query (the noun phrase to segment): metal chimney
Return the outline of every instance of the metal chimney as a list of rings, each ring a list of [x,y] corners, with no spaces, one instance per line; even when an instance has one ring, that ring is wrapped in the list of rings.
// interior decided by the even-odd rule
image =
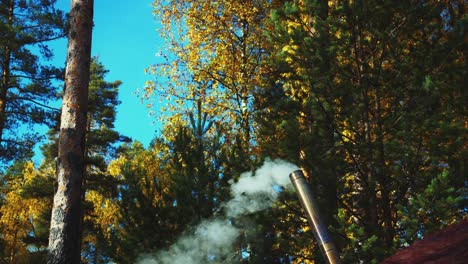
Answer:
[[[326,228],[322,222],[319,213],[318,207],[311,190],[303,174],[302,170],[293,171],[289,176],[295,188],[301,204],[305,211],[310,225],[311,225],[315,236],[325,257],[330,264],[341,264],[338,252],[335,246],[331,240],[331,238]]]

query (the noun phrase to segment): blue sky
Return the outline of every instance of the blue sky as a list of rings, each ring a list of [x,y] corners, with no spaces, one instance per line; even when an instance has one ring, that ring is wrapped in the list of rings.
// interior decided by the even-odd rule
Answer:
[[[94,0],[94,23],[92,45],[92,56],[98,56],[100,61],[109,71],[106,77],[107,81],[121,80],[123,83],[120,88],[119,97],[122,103],[118,108],[117,119],[115,123],[116,129],[122,134],[142,142],[146,147],[161,128],[157,118],[149,116],[149,112],[145,105],[141,103],[136,94],[137,89],[144,87],[145,81],[155,77],[144,73],[144,69],[156,62],[155,52],[163,49],[163,40],[159,38],[156,30],[158,26],[152,14],[151,0]],[[55,56],[53,63],[59,66],[63,66],[66,58],[67,39],[48,44],[54,51]],[[70,0],[57,0],[57,7],[67,12],[70,10]]]

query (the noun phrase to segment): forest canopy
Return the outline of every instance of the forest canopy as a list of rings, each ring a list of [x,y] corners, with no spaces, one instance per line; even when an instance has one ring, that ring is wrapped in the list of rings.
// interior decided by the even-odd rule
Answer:
[[[468,125],[466,103],[466,27],[465,1],[334,1],[312,0],[154,0],[151,8],[165,47],[144,70],[150,77],[138,94],[154,118],[163,128],[148,147],[116,130],[117,107],[125,98],[119,97],[119,90],[125,80],[108,80],[106,66],[96,55],[90,58],[83,160],[81,188],[81,250],[79,263],[133,263],[146,260],[152,263],[175,263],[176,255],[188,256],[197,243],[196,262],[208,263],[324,263],[323,256],[294,191],[277,177],[286,177],[295,167],[302,170],[316,198],[323,219],[344,263],[376,263],[432,233],[467,218],[466,139]],[[57,190],[57,161],[59,157],[61,110],[52,105],[62,94],[65,70],[45,63],[55,54],[47,47],[48,41],[67,36],[72,20],[51,1],[3,0],[0,6],[0,179],[0,260],[6,263],[45,263],[47,258],[54,194]],[[38,144],[43,158],[39,165],[32,160]],[[220,237],[231,238],[226,249],[218,244]],[[207,234],[208,239],[193,243],[199,234]],[[47,125],[48,133],[39,132],[36,125]],[[266,182],[267,192],[252,190]],[[249,206],[233,213],[240,201]],[[219,228],[213,235],[208,226]],[[268,181],[263,175],[274,175]],[[169,257],[159,252],[171,252]]]

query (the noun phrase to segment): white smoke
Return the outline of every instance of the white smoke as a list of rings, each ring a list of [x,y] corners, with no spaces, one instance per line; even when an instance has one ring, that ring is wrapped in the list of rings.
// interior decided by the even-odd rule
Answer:
[[[280,160],[268,160],[258,169],[254,173],[248,172],[241,174],[238,182],[231,182],[231,191],[232,199],[225,204],[226,212],[225,216],[203,221],[195,230],[192,234],[181,238],[166,251],[161,251],[151,256],[147,256],[137,262],[140,264],[182,264],[221,263],[226,259],[233,255],[233,251],[232,247],[239,234],[239,230],[231,224],[231,220],[235,219],[243,215],[260,211],[272,206],[278,195],[278,190],[274,188],[279,186],[284,187],[290,186],[289,174],[299,168],[291,163]]]
[[[230,249],[238,234],[238,230],[227,222],[229,221],[218,219],[202,222],[196,229],[194,234],[180,238],[175,244],[170,247],[169,251],[165,252],[159,252],[152,258],[148,257],[138,263],[142,264],[173,264],[206,263],[208,258],[216,261],[225,257],[231,253]]]
[[[238,182],[231,184],[231,193],[233,198],[226,203],[226,215],[231,218],[235,218],[244,214],[256,212],[263,210],[271,206],[276,199],[279,192],[273,187],[277,186],[281,186],[285,187],[291,183],[288,176],[293,171],[298,169],[298,167],[290,163],[280,160],[275,160],[273,161],[267,161],[258,169],[254,173],[248,172],[241,174]]]

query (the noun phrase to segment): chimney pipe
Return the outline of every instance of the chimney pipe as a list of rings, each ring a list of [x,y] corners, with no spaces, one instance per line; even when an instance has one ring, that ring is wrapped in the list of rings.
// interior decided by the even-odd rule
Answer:
[[[321,249],[324,256],[327,260],[329,264],[341,264],[338,252],[335,246],[331,240],[331,238],[326,228],[322,222],[319,213],[318,209],[317,204],[313,196],[310,188],[307,183],[302,170],[296,170],[289,175],[292,183],[295,188],[301,204],[305,211],[310,225],[312,226],[312,229]]]

